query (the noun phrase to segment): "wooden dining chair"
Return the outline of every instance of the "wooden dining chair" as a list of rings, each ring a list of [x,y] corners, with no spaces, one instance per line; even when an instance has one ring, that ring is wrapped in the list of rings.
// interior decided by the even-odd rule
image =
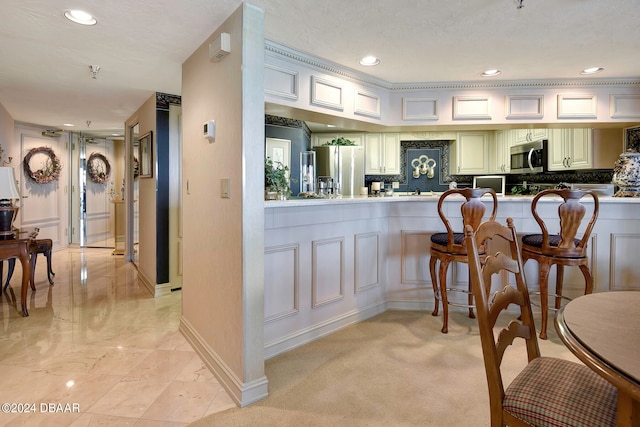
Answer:
[[[495,191],[490,188],[467,188],[463,189],[452,189],[442,193],[437,206],[438,213],[446,228],[446,232],[433,234],[431,238],[430,257],[430,274],[434,292],[435,306],[432,315],[437,317],[439,309],[439,302],[442,301],[443,311],[443,322],[442,333],[448,333],[448,306],[451,305],[469,308],[469,317],[475,317],[473,311],[473,295],[469,284],[468,289],[460,289],[447,286],[446,280],[449,264],[453,261],[467,263],[467,251],[465,243],[463,230],[464,226],[469,225],[475,230],[482,221],[486,210],[486,204],[480,199],[488,193],[492,198],[493,206],[489,220],[494,220],[497,212],[498,203]],[[458,197],[462,202],[460,206],[462,217],[462,226],[456,234],[443,208],[445,200],[463,195],[464,199]],[[468,304],[455,303],[448,300],[447,292],[462,292],[468,294]],[[436,277],[436,267],[438,262],[440,263],[438,273]]]
[[[541,322],[540,339],[547,339],[547,329],[549,305],[548,300],[550,296],[555,298],[554,310],[559,309],[563,299],[570,299],[563,295],[564,266],[578,266],[585,279],[585,295],[593,292],[593,280],[589,267],[589,259],[587,253],[587,244],[598,215],[599,207],[599,200],[596,192],[590,191],[563,189],[550,189],[538,193],[534,198],[531,205],[531,213],[541,229],[541,234],[529,234],[522,237],[522,257],[525,264],[530,259],[536,260],[539,264],[539,271]],[[550,234],[547,225],[538,212],[538,203],[543,198],[555,198],[561,202],[557,208],[560,227],[559,234]],[[585,206],[581,201],[585,198],[591,198],[594,202],[592,214],[581,239],[575,238],[587,210]],[[556,283],[555,292],[550,294],[548,288],[548,276],[552,265],[556,265]]]
[[[512,219],[508,218],[506,227],[495,221],[485,222],[479,226],[476,232],[469,225],[465,229],[465,240],[469,253],[468,257],[471,283],[475,298],[477,317],[489,394],[491,423],[492,427],[511,426],[584,426],[603,427],[616,425],[617,389],[586,366],[562,359],[541,356],[538,344],[528,292],[522,268],[522,261],[516,232]],[[528,363],[506,387],[501,369],[506,350],[519,338],[524,339]],[[515,280],[515,287],[508,284],[491,295],[491,282],[495,274],[502,278],[506,275]],[[482,262],[479,249],[489,239],[490,248],[499,247],[501,252],[487,253]],[[505,328],[504,318],[512,319]],[[516,310],[506,309],[513,305]],[[509,355],[515,352],[515,345]]]

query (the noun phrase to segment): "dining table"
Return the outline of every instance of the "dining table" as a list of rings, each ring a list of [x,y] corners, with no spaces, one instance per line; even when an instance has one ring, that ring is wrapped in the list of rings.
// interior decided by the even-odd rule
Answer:
[[[558,310],[555,320],[555,326],[560,338],[573,354],[587,366],[615,386],[618,391],[617,426],[640,426],[640,291],[623,290],[594,293],[577,297]]]

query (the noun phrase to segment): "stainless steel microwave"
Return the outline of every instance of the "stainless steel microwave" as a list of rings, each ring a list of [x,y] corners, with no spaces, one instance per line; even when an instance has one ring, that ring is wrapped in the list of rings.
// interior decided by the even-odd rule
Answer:
[[[538,141],[515,145],[510,148],[510,173],[515,174],[520,173],[524,174],[531,173],[537,173],[546,172],[547,166],[548,140],[542,140]]]

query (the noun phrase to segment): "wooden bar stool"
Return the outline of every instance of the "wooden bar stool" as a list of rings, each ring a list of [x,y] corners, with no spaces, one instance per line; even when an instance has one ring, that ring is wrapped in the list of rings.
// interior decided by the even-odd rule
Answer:
[[[462,215],[462,228],[468,225],[475,231],[482,221],[487,206],[480,200],[485,194],[490,194],[493,200],[493,207],[490,220],[494,221],[497,211],[498,203],[495,191],[489,188],[451,189],[443,193],[438,202],[438,213],[446,228],[446,233],[436,233],[431,236],[430,261],[430,273],[434,292],[435,306],[432,315],[437,317],[439,309],[439,301],[442,300],[443,312],[443,322],[442,333],[448,333],[448,305],[460,306],[469,308],[469,317],[474,318],[473,306],[473,295],[470,281],[468,290],[453,288],[447,288],[446,279],[449,264],[453,261],[468,263],[468,255],[463,232],[454,233],[449,220],[443,210],[443,202],[450,196],[463,196],[464,200],[460,207]],[[468,293],[468,304],[461,304],[449,302],[447,296],[447,291]],[[438,276],[436,278],[436,263],[440,261]],[[481,256],[483,256],[485,247],[481,245]]]
[[[542,234],[533,234],[522,236],[522,257],[524,265],[530,259],[534,259],[539,263],[540,303],[542,318],[540,338],[547,339],[548,300],[549,296],[555,297],[555,310],[560,308],[562,299],[570,299],[562,294],[562,290],[565,266],[578,266],[585,279],[585,295],[593,292],[593,279],[589,269],[587,251],[587,243],[598,216],[599,204],[597,193],[590,191],[563,189],[553,189],[540,192],[534,198],[531,205],[531,211],[541,230]],[[547,227],[538,212],[538,202],[542,197],[561,198],[562,201],[558,207],[558,215],[560,223],[560,229],[559,234],[550,234]],[[593,212],[581,240],[576,238],[577,233],[587,210],[581,201],[585,197],[594,199]],[[556,286],[555,293],[549,295],[548,286],[548,275],[552,265],[556,265]]]
[[[52,239],[35,239],[28,248],[31,259],[31,286],[32,290],[35,290],[35,268],[38,254],[44,254],[47,260],[47,273],[49,284],[54,286],[54,282],[52,278],[55,274],[52,270],[51,254],[52,248]],[[6,291],[15,268],[15,258],[13,258],[8,260],[9,266],[7,277],[3,290]],[[0,260],[0,282],[3,275],[4,262]]]

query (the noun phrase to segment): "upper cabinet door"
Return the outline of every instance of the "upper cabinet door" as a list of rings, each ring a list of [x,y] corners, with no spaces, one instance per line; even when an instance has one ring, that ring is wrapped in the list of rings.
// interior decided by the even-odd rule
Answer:
[[[572,137],[571,139],[569,156],[570,156],[568,163],[570,169],[586,169],[592,167],[592,129],[588,128],[581,128],[577,129],[570,129]]]
[[[568,129],[551,129],[548,147],[548,170],[552,171],[557,170],[562,170],[566,169],[566,149],[565,142],[567,138],[565,134],[567,133]]]
[[[382,173],[383,167],[383,157],[384,155],[382,141],[382,134],[374,133],[376,134],[366,134],[365,139],[365,174],[370,175],[377,175]]]
[[[513,131],[514,139],[514,143],[518,144],[530,142],[537,141],[548,138],[548,129],[544,128],[545,129],[516,129]]]
[[[400,174],[400,138],[398,133],[371,133],[365,135],[365,164],[366,162],[365,174],[370,175],[396,175]]]
[[[513,131],[507,130],[499,130],[495,132],[495,140],[490,145],[490,173],[500,174],[509,173],[510,171],[510,148],[512,144],[511,135],[509,134]]]
[[[549,142],[548,170],[552,171],[567,170],[589,169],[593,167],[593,158],[592,129],[588,128],[577,128],[575,129],[555,129],[551,130],[551,136]]]
[[[451,166],[450,170],[451,174],[466,175],[476,175],[487,174],[489,170],[489,132],[459,132],[457,135],[457,140],[452,143],[451,148]]]
[[[384,157],[384,174],[391,175],[400,175],[400,136],[396,133],[383,133]]]

